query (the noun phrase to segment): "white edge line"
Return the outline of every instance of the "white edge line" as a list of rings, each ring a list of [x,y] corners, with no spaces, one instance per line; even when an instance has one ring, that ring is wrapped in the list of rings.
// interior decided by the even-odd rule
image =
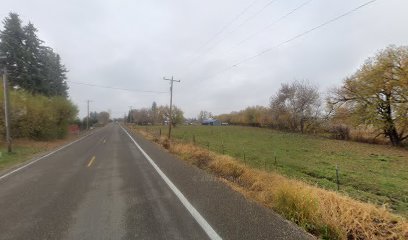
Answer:
[[[33,160],[26,164],[16,169],[5,174],[1,176],[0,175],[0,180],[1,180],[23,169],[53,154],[77,142],[82,140],[87,137],[95,133],[91,133],[89,134],[84,136],[76,140],[61,147],[49,153],[34,160]]]
[[[215,231],[210,225],[201,215],[187,199],[181,192],[171,181],[161,170],[150,157],[140,146],[133,138],[128,132],[128,131],[121,126],[120,126],[129,137],[144,156],[148,161],[154,168],[169,187],[179,199],[184,206],[189,212],[205,232],[211,240],[220,240],[222,239]]]

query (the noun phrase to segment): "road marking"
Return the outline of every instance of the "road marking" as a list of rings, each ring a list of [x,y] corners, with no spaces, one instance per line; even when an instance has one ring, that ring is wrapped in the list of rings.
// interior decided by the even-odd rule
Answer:
[[[93,135],[96,132],[93,132],[74,141],[55,150],[37,159],[33,160],[25,165],[22,166],[16,169],[1,176],[0,175],[0,180],[1,180],[23,169],[45,158],[52,155],[57,152],[63,149],[68,147],[73,144],[80,141],[89,136]]]
[[[120,126],[122,129],[129,137],[144,156],[153,167],[158,173],[164,181],[179,199],[184,206],[190,213],[197,222],[205,232],[211,240],[220,240],[222,239],[202,216],[187,199],[181,192],[171,181],[161,170],[150,157],[140,146],[128,132],[128,131],[121,126]]]
[[[89,168],[95,160],[95,156],[93,156],[89,162],[87,166]]]
[[[104,145],[106,143],[106,139],[104,139],[103,141]]]

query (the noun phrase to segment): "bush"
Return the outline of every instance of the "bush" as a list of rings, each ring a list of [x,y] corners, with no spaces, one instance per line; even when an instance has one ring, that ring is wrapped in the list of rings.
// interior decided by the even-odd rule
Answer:
[[[328,131],[330,133],[332,138],[340,140],[346,140],[350,139],[350,130],[348,126],[344,125],[334,125],[330,127]]]
[[[68,132],[68,125],[75,120],[78,111],[75,105],[69,100],[63,97],[48,97],[41,95],[32,95],[22,90],[10,90],[10,109],[11,131],[13,138],[28,138],[38,140],[48,140],[64,138]],[[0,111],[4,113],[3,92],[2,87],[0,90]],[[1,113],[0,125],[4,126],[4,117]],[[0,133],[4,134],[4,130]]]

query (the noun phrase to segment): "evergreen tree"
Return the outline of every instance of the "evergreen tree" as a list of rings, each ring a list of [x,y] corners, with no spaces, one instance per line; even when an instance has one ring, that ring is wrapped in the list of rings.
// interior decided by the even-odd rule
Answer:
[[[1,54],[5,55],[6,59],[2,63],[1,67],[6,66],[9,74],[9,81],[12,86],[18,86],[24,88],[28,87],[27,80],[23,77],[26,72],[25,59],[25,52],[26,54],[24,43],[25,39],[25,35],[21,23],[21,21],[18,14],[10,12],[8,17],[3,20],[4,28],[0,33],[0,50]]]
[[[129,110],[127,117],[127,122],[129,123],[133,123],[133,110]]]
[[[44,66],[41,65],[40,58],[40,50],[42,42],[36,35],[37,30],[31,22],[27,26],[23,27],[23,31],[25,36],[24,46],[25,54],[25,62],[26,70],[24,73],[23,78],[28,85],[24,86],[29,92],[36,93],[42,93],[45,86],[44,79],[41,73],[41,71]]]
[[[151,110],[152,124],[156,124],[157,123],[158,113],[157,103],[154,101],[152,104]]]
[[[17,13],[11,13],[3,20],[4,30],[0,32],[0,54],[5,55],[6,59],[2,63],[1,67],[6,66],[8,71],[11,86],[17,86],[33,94],[42,94],[48,96],[60,96],[67,97],[67,93],[68,87],[66,83],[66,68],[61,62],[61,58],[52,48],[42,45],[43,41],[38,38],[37,31],[38,31],[32,23],[28,23],[26,26],[22,27],[22,23]]]
[[[67,77],[66,76],[67,69],[66,68],[61,62],[61,59],[59,54],[56,54],[56,66],[57,78],[55,79],[55,83],[56,95],[67,97],[68,95],[67,90],[68,92],[68,86],[66,82]]]
[[[48,47],[41,47],[40,52],[40,59],[42,80],[43,84],[40,93],[49,96],[53,96],[57,95],[66,97],[67,93],[68,87],[65,81],[67,76],[65,74],[67,71],[64,65],[61,64],[61,60],[59,55],[54,52],[52,48]]]

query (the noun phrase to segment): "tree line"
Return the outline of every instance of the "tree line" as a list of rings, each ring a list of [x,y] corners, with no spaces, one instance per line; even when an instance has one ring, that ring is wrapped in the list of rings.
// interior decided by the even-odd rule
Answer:
[[[46,46],[42,40],[38,38],[37,34],[38,30],[31,21],[27,25],[23,25],[19,15],[11,12],[3,21],[3,30],[0,31],[0,55],[2,58],[0,65],[2,69],[6,66],[10,86],[23,89],[28,92],[34,94],[39,94],[47,96],[61,96],[66,97],[68,88],[66,82],[66,74],[67,70],[61,62],[60,56],[50,47]]]
[[[158,106],[156,102],[153,102],[151,108],[130,109],[127,118],[127,123],[135,123],[139,125],[154,125],[159,124],[164,125],[169,123],[170,111],[169,106]],[[172,106],[172,123],[175,127],[178,123],[179,124],[183,123],[184,119],[184,114],[182,110],[176,106]]]
[[[110,113],[105,111],[98,112],[94,111],[89,113],[89,120],[87,119],[88,117],[84,117],[82,120],[82,122],[80,119],[76,119],[75,124],[76,124],[81,128],[79,129],[85,130],[88,123],[88,127],[99,126],[103,126],[111,122],[110,115]]]
[[[3,27],[0,31],[0,66],[1,70],[6,69],[7,77],[9,82],[10,102],[11,107],[10,116],[11,134],[13,138],[27,138],[39,140],[48,140],[65,137],[68,131],[69,124],[75,122],[78,111],[76,106],[67,98],[68,94],[67,92],[66,75],[67,70],[61,62],[60,56],[50,47],[44,45],[44,41],[40,40],[37,35],[38,29],[30,22],[26,25],[23,24],[17,13],[10,13],[3,21]],[[3,114],[4,109],[2,84],[0,96],[0,110]],[[4,115],[0,113],[0,125],[4,126]],[[4,128],[2,127],[0,133],[4,134]]]
[[[368,59],[355,73],[344,80],[342,85],[329,91],[324,99],[316,86],[312,85],[306,81],[298,81],[282,84],[276,94],[270,98],[270,105],[266,107],[261,106],[249,107],[242,111],[216,116],[220,120],[231,124],[267,127],[302,132],[315,132],[330,133],[333,137],[343,139],[350,139],[350,130],[363,129],[374,139],[381,136],[389,141],[393,146],[400,146],[407,142],[408,136],[408,46],[402,46],[398,47],[392,45],[378,52],[375,56]]]

